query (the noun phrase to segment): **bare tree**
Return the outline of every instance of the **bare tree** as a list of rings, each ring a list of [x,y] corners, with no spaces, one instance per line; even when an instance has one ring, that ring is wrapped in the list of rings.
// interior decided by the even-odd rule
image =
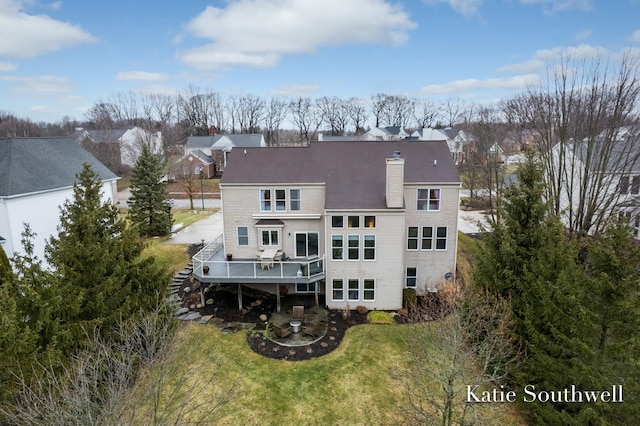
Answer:
[[[221,97],[218,93],[211,91],[206,91],[194,86],[189,86],[185,92],[178,97],[178,111],[181,118],[188,121],[190,129],[189,134],[204,136],[209,135],[209,130],[212,125],[221,131],[224,121],[224,109]]]
[[[311,138],[316,132],[323,120],[322,111],[313,103],[309,97],[299,97],[289,102],[289,110],[291,115],[291,119],[294,125],[298,128],[301,141],[306,144],[309,144]]]
[[[638,148],[640,109],[640,89],[639,60],[629,52],[622,57],[618,65],[596,58],[592,60],[575,60],[570,57],[562,57],[559,63],[549,63],[546,83],[530,88],[526,94],[514,98],[507,102],[509,111],[508,115],[517,128],[529,127],[534,131],[539,151],[545,168],[547,198],[551,202],[554,213],[561,217],[571,233],[596,233],[602,231],[609,216],[614,213],[626,196],[625,180],[638,164],[640,153]]]
[[[458,122],[465,114],[465,109],[462,104],[460,100],[455,100],[450,98],[446,101],[440,106],[441,117],[443,118],[445,126],[453,128]]]
[[[419,129],[431,127],[434,127],[437,118],[439,113],[439,109],[434,102],[428,99],[424,99],[417,102],[415,107],[413,116]]]
[[[365,130],[364,126],[367,120],[368,116],[366,107],[362,103],[360,99],[352,97],[345,102],[345,106],[352,123],[354,124],[355,130],[354,130],[357,135],[363,134]]]
[[[232,97],[230,98],[234,107],[230,110],[235,114],[235,121],[238,122],[240,133],[257,133],[259,130],[259,125],[262,120],[265,113],[265,101],[260,97],[253,95],[244,95],[246,96]]]
[[[409,409],[406,414],[418,424],[440,424],[444,426],[478,423],[489,424],[491,419],[484,418],[475,408],[473,397],[469,401],[469,390],[476,396],[486,385],[499,387],[504,378],[518,366],[521,360],[519,347],[510,336],[509,329],[512,319],[507,302],[491,295],[477,294],[462,296],[456,291],[440,291],[442,299],[439,305],[443,319],[418,324],[408,343],[411,370],[398,371],[397,377],[403,385]]]
[[[371,97],[372,105],[372,113],[375,118],[375,127],[377,128],[384,124],[390,124],[384,122],[386,110],[387,110],[390,99],[390,95],[379,93]]]
[[[198,181],[200,177],[198,166],[193,163],[188,157],[184,157],[174,163],[169,167],[170,173],[177,182],[188,197],[190,201],[190,209],[193,210],[194,206],[193,200],[194,196],[199,190]]]
[[[386,106],[383,111],[384,122],[390,126],[399,127],[403,129],[407,127],[408,123],[414,112],[415,107],[417,100],[400,95],[392,95],[387,97]]]
[[[286,117],[288,110],[288,105],[286,100],[282,98],[274,97],[265,105],[265,115],[264,117],[266,134],[265,138],[268,145],[273,146],[278,144],[278,133],[280,126]]]
[[[336,96],[330,97],[325,96],[315,100],[318,107],[322,112],[325,121],[329,126],[331,135],[336,136],[343,136],[346,130],[348,124],[349,118],[348,110],[346,102]]]

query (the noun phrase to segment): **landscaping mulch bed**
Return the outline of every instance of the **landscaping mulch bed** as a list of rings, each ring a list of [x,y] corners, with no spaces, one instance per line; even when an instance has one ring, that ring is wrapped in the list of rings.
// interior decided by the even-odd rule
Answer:
[[[347,329],[354,325],[367,323],[366,315],[361,314],[354,310],[349,311],[348,317],[344,318],[343,311],[329,310],[327,334],[317,341],[305,346],[295,347],[288,347],[280,345],[265,337],[264,333],[248,331],[247,336],[247,343],[254,352],[269,358],[297,361],[315,358],[329,353],[339,346]],[[255,331],[265,330],[265,323],[259,318],[263,314],[269,318],[276,309],[275,295],[244,287],[242,291],[244,309],[239,310],[237,294],[233,288],[227,287],[222,288],[206,296],[213,298],[213,304],[207,305],[196,310],[202,315],[211,315],[226,322],[255,323]]]

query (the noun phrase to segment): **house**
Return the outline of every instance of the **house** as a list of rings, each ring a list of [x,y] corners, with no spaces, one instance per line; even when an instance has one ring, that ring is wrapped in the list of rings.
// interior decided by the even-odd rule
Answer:
[[[625,216],[634,228],[634,235],[640,239],[640,148],[637,130],[627,127],[622,127],[617,130],[605,130],[593,140],[558,142],[551,150],[551,167],[556,171],[565,166],[560,182],[559,197],[559,205],[561,213],[561,220],[566,224],[574,224],[589,214],[593,216],[588,233],[592,234],[601,229],[606,219],[612,215]],[[581,211],[580,199],[588,200],[581,209],[586,211]]]
[[[460,180],[445,141],[419,143],[404,142],[350,141],[318,143],[303,147],[250,148],[232,151],[228,158],[227,169],[220,182],[224,228],[223,238],[210,244],[194,258],[194,275],[199,281],[254,286],[276,294],[289,293],[324,296],[328,308],[337,309],[362,305],[370,309],[394,310],[402,307],[404,288],[414,288],[420,293],[437,290],[445,280],[452,279],[456,268],[457,226]]]
[[[87,130],[81,128],[77,129],[75,135],[77,142],[81,144],[100,158],[104,155],[106,160],[110,163],[118,165],[122,164],[130,167],[134,166],[141,152],[143,144],[148,145],[152,153],[160,155],[163,153],[163,145],[161,132],[151,132],[137,126],[125,129]]]
[[[9,257],[15,252],[22,252],[21,235],[24,229],[24,224],[28,223],[35,234],[34,253],[43,261],[45,242],[51,236],[57,234],[60,208],[65,201],[73,197],[73,186],[76,181],[76,174],[82,171],[84,163],[88,163],[103,180],[103,197],[105,201],[116,202],[116,182],[119,178],[88,152],[76,143],[74,137],[62,138],[0,138],[0,235],[4,238],[3,247]]]
[[[191,154],[200,161],[205,158],[214,166],[213,175],[215,172],[225,170],[227,154],[234,148],[243,148],[266,147],[266,143],[263,134],[215,134],[210,136],[190,136],[185,145],[184,158]]]
[[[446,141],[455,164],[457,165],[463,163],[465,159],[465,147],[469,142],[473,140],[472,136],[461,130],[457,130],[450,128],[440,129],[424,128],[411,133],[411,140],[421,141],[425,140],[429,141],[438,140],[442,140]]]
[[[396,126],[386,126],[388,127],[374,128],[366,132],[362,135],[361,139],[368,140],[383,140],[387,141],[392,140],[400,140],[405,138],[409,136],[409,135],[405,130],[400,127]]]

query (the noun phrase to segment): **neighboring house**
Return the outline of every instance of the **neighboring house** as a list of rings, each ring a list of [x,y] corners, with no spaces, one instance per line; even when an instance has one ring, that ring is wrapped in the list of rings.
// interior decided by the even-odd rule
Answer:
[[[207,161],[212,162],[215,166],[214,174],[218,171],[224,171],[226,164],[226,159],[229,152],[234,148],[243,148],[266,147],[266,143],[263,134],[217,134],[209,136],[190,136],[185,145],[184,158],[193,153],[196,157],[200,159],[208,157]]]
[[[75,136],[77,141],[100,157],[104,153],[109,156],[109,163],[113,159],[117,165],[123,164],[130,167],[134,166],[141,152],[143,144],[148,145],[152,153],[160,155],[163,153],[162,135],[160,131],[156,132],[151,132],[136,126],[128,129],[86,130],[81,128],[77,129]]]
[[[374,128],[364,133],[360,139],[369,140],[382,140],[386,141],[393,140],[398,140],[407,138],[409,135],[405,130],[400,127],[394,126],[388,126],[386,127],[378,128]]]
[[[570,175],[563,175],[560,199],[561,218],[565,224],[572,220],[570,214],[579,210],[577,201],[582,193],[592,197],[596,196],[601,200],[594,213],[597,219],[602,220],[612,215],[617,215],[626,217],[634,228],[634,235],[640,239],[640,147],[638,143],[638,136],[626,127],[622,127],[616,134],[615,144],[604,167],[600,162],[605,155],[592,154],[592,161],[596,161],[592,166],[591,181],[598,181],[597,186],[588,185],[582,189],[579,183],[583,178],[586,168],[587,149],[594,149],[598,147],[597,143],[591,143],[591,148],[586,143],[576,143],[572,141],[564,144],[565,163],[573,172],[573,183],[569,180]],[[560,144],[556,144],[552,149],[554,167],[558,169],[560,162]],[[574,204],[570,206],[569,195],[571,191]],[[589,230],[590,234],[595,231],[595,225]],[[596,171],[606,169],[604,175]],[[598,138],[604,138],[604,131]]]
[[[456,268],[457,226],[460,180],[445,141],[429,143],[351,141],[319,143],[304,147],[234,150],[229,156],[227,169],[220,182],[224,226],[224,238],[208,246],[194,258],[194,275],[198,280],[223,284],[243,284],[276,293],[291,293],[316,295],[325,295],[326,305],[332,309],[362,306],[372,309],[392,310],[402,308],[404,288],[415,288],[420,294],[436,290],[446,279],[452,279]]]
[[[9,257],[15,252],[22,252],[21,235],[24,230],[24,224],[28,223],[36,236],[34,242],[34,252],[43,262],[45,243],[52,235],[56,235],[59,222],[60,207],[73,197],[73,186],[76,181],[76,174],[82,171],[83,163],[88,163],[103,180],[103,200],[113,202],[116,198],[116,182],[119,178],[82,147],[77,144],[73,138],[18,138],[0,139],[0,234],[5,240],[2,246]]]
[[[442,140],[446,141],[455,164],[457,165],[465,162],[465,147],[472,139],[471,135],[461,130],[457,130],[450,128],[440,129],[424,128],[411,134],[411,140],[416,140],[421,141],[425,140],[429,141],[438,140]]]

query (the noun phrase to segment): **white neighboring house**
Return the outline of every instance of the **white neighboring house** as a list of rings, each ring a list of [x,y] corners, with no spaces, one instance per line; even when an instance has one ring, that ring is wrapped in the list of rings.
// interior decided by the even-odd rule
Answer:
[[[93,130],[77,129],[75,137],[78,142],[88,141],[94,143],[113,144],[117,144],[121,164],[133,167],[141,152],[143,144],[148,145],[152,153],[160,155],[163,153],[162,135],[160,131],[156,132],[152,132],[136,126],[131,128],[125,129]]]
[[[625,216],[634,228],[634,236],[640,240],[640,147],[635,144],[629,145],[633,141],[637,142],[637,136],[634,136],[629,128],[623,127],[617,132],[616,141],[619,147],[614,147],[611,154],[624,152],[625,159],[611,155],[606,165],[607,172],[602,176],[598,176],[595,170],[591,171],[592,180],[598,178],[599,186],[588,186],[582,190],[586,196],[597,197],[602,200],[595,213],[596,220],[602,221],[612,215]],[[571,214],[579,209],[580,188],[578,183],[584,179],[586,168],[584,159],[585,155],[586,143],[565,143],[564,164],[569,165],[573,164],[573,185],[567,177],[562,179],[560,198],[561,219],[566,224],[572,220]],[[552,148],[554,167],[558,169],[560,162],[560,143]],[[590,235],[596,228],[595,223],[589,231]],[[571,191],[573,203],[568,200]]]
[[[446,141],[455,164],[456,165],[465,162],[464,148],[469,142],[473,140],[472,136],[461,130],[457,130],[450,128],[440,129],[424,128],[411,134],[411,140],[426,141],[442,140]]]
[[[365,140],[400,140],[409,137],[409,134],[405,130],[400,127],[394,126],[386,126],[388,127],[374,128],[364,133],[360,139]]]
[[[73,186],[76,181],[76,174],[82,171],[84,163],[88,163],[103,181],[102,194],[104,201],[114,203],[116,199],[116,182],[119,178],[76,142],[73,137],[63,138],[0,138],[0,238],[4,250],[10,258],[16,252],[22,253],[21,236],[26,222],[36,234],[34,242],[34,253],[45,265],[44,256],[45,242],[53,235],[57,235],[57,227],[59,223],[60,208],[66,200],[73,199]]]

